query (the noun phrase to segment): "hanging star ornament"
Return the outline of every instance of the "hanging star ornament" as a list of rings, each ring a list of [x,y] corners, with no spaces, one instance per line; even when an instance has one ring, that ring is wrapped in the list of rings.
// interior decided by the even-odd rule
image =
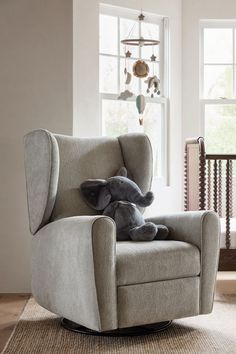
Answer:
[[[141,12],[139,16],[138,15],[139,21],[143,21],[145,17],[142,12]]]
[[[152,62],[155,62],[157,57],[153,54],[152,55],[150,58]]]
[[[130,58],[132,54],[129,50],[125,53],[126,58]]]

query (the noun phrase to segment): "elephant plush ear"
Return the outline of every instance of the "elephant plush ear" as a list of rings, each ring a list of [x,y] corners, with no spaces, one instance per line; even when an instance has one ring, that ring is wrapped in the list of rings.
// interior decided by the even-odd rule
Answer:
[[[104,210],[109,203],[111,199],[111,195],[108,188],[107,187],[107,182],[106,180],[98,179],[90,179],[92,180],[87,180],[80,185],[80,190],[83,197],[87,204],[92,208],[96,210]]]
[[[127,171],[126,167],[122,166],[124,167],[122,167],[117,171],[116,176],[120,176],[127,177],[128,174]]]

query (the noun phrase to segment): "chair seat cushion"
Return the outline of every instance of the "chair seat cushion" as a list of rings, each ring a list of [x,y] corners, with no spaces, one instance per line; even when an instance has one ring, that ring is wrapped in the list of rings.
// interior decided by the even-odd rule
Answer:
[[[117,285],[126,285],[150,282],[174,279],[197,276],[200,272],[200,253],[197,247],[189,243],[178,241],[167,240],[165,241],[139,242],[127,241],[117,242],[116,249],[116,261]]]

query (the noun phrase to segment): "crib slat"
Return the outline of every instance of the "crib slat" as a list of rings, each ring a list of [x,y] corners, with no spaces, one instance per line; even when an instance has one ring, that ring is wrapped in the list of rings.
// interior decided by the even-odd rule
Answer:
[[[211,160],[208,160],[207,163],[207,202],[208,210],[212,209],[211,208]]]
[[[226,238],[225,240],[226,244],[226,248],[229,249],[231,245],[230,234],[230,223],[231,205],[230,197],[231,183],[231,177],[232,179],[230,172],[230,163],[232,163],[232,161],[231,160],[227,160],[226,165]]]
[[[184,211],[187,211],[188,209],[188,178],[187,161],[187,151],[185,151],[184,158]]]
[[[217,173],[217,160],[215,160],[214,163],[214,178],[213,182],[214,188],[213,205],[214,211],[217,212],[218,210],[218,194],[217,187],[218,189]]]
[[[222,216],[222,160],[219,160],[218,163],[218,173],[219,171],[218,176],[218,213],[221,218]]]
[[[230,160],[230,218],[234,217],[233,216],[233,162],[234,161]]]
[[[205,149],[202,147],[199,152],[199,210],[205,210],[206,208],[206,180],[205,173],[206,175],[205,153]]]

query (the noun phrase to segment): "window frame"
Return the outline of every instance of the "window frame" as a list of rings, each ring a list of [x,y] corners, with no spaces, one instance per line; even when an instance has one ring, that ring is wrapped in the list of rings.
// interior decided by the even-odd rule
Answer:
[[[236,20],[200,20],[200,40],[199,63],[199,88],[200,110],[200,129],[202,136],[205,136],[205,109],[206,105],[225,105],[236,104],[236,52],[235,54],[236,46],[235,42],[236,38]],[[234,98],[204,98],[204,64],[205,66],[204,59],[204,29],[208,28],[212,28],[219,29],[229,28],[233,30],[233,34],[232,38],[233,44],[232,49],[233,53],[232,60],[232,64],[223,64],[225,63],[212,64],[213,65],[232,65],[233,69],[233,94]],[[208,63],[205,65],[211,65],[212,63]]]
[[[145,95],[146,103],[155,103],[161,105],[162,115],[162,134],[163,138],[161,144],[162,157],[161,160],[161,177],[153,176],[153,179],[158,181],[165,186],[169,186],[169,168],[168,139],[169,117],[169,19],[165,17],[154,14],[148,13],[145,18],[145,23],[159,24],[160,36],[160,40],[161,44],[159,48],[160,52],[159,65],[160,78],[162,85],[161,96],[152,98]],[[108,15],[118,17],[118,32],[117,39],[118,51],[117,55],[113,54],[101,53],[99,47],[99,61],[101,56],[117,58],[118,64],[117,72],[118,78],[118,87],[120,87],[120,59],[126,57],[120,53],[120,18],[125,18],[131,20],[136,20],[139,13],[138,11],[116,6],[101,4],[100,7],[99,15]],[[102,116],[102,100],[117,100],[119,94],[107,93],[100,92],[99,88],[99,111],[100,131],[101,135],[105,135],[105,123]],[[126,100],[130,102],[135,102],[136,97],[131,97]],[[149,64],[152,60],[145,59]],[[140,58],[132,57],[132,58],[137,60]]]

